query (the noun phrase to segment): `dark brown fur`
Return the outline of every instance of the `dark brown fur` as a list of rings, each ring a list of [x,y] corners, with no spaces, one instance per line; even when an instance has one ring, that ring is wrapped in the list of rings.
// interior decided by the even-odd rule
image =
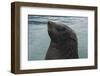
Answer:
[[[48,24],[48,33],[51,39],[51,42],[47,52],[46,57],[47,61],[49,59],[71,59],[78,58],[78,47],[77,38],[75,33],[72,29],[67,26],[63,24],[62,23],[49,21]]]

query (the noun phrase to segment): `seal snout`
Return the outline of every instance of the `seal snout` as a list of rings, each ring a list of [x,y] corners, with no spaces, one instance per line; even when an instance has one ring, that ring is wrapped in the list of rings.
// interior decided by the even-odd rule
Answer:
[[[53,29],[56,25],[55,22],[51,21],[48,21],[48,27],[49,29]]]

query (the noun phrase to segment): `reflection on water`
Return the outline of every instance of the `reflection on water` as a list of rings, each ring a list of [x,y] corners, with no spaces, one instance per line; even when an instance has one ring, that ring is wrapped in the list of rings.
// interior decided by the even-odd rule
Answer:
[[[48,30],[47,28],[47,24],[48,20],[57,21],[59,21],[65,24],[70,27],[76,32],[78,39],[78,53],[80,58],[87,58],[88,56],[88,17],[84,17],[72,16],[41,16],[29,15],[28,18],[28,60],[44,60],[45,58],[46,53],[48,49],[50,42],[50,38],[47,31]]]

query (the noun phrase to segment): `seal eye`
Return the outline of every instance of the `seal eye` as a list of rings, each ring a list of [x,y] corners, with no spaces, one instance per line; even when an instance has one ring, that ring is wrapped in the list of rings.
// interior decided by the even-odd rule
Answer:
[[[65,28],[60,27],[55,29],[57,29],[57,31],[65,31],[67,29]]]

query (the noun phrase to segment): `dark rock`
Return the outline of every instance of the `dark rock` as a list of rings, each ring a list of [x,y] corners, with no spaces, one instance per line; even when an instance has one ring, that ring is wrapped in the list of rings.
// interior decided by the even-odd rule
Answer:
[[[48,21],[48,33],[51,39],[51,42],[46,55],[46,60],[53,59],[73,59],[78,58],[78,45],[77,38],[75,33],[71,28],[66,25],[59,22]]]

